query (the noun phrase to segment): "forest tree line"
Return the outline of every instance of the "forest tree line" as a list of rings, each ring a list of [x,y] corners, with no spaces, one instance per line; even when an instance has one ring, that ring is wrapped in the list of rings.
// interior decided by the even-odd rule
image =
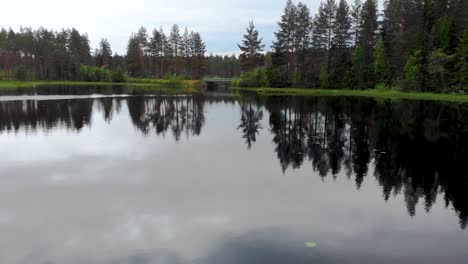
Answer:
[[[122,55],[113,52],[110,44],[107,39],[102,39],[98,47],[92,52],[88,36],[75,29],[64,29],[57,31],[40,28],[35,30],[31,28],[22,27],[16,32],[11,29],[1,28],[0,33],[0,79],[15,80],[55,80],[88,81],[124,81],[123,76],[125,72],[131,77],[172,78],[176,77],[180,78],[197,79],[207,74],[225,77],[239,76],[240,72],[238,60],[235,56],[205,56],[206,52],[205,44],[200,34],[186,29],[181,33],[178,26],[174,25],[167,36],[162,29],[154,30],[149,35],[144,27],[140,28],[137,33],[132,34],[128,42],[127,53]]]
[[[379,88],[394,88],[418,91],[449,92],[462,92],[468,89],[468,0],[385,0],[383,10],[379,11],[377,0],[356,0],[350,7],[346,0],[323,0],[317,12],[313,17],[306,4],[300,2],[296,5],[292,1],[288,0],[282,16],[278,24],[279,28],[276,33],[271,52],[264,53],[265,48],[252,21],[241,44],[241,63],[244,74],[238,85],[281,87],[304,87],[341,89],[348,88],[362,89]]]

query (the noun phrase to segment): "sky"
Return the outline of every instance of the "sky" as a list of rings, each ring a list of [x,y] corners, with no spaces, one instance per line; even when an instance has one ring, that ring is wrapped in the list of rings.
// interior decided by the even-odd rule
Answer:
[[[145,26],[149,32],[162,26],[167,34],[172,24],[178,24],[180,28],[187,27],[191,30],[199,32],[206,43],[208,52],[216,54],[227,54],[238,53],[237,45],[240,41],[250,20],[254,21],[267,48],[270,48],[277,26],[277,22],[282,15],[286,0],[131,0],[81,0],[77,1],[63,0],[16,0],[8,2],[8,9],[13,12],[3,12],[0,18],[0,26],[17,30],[20,26],[36,28],[41,27],[57,30],[74,27],[82,33],[88,33],[93,51],[103,37],[108,39],[114,52],[121,54],[125,53],[127,42],[132,32],[136,32],[141,26]],[[314,14],[318,8],[320,0],[304,0]]]

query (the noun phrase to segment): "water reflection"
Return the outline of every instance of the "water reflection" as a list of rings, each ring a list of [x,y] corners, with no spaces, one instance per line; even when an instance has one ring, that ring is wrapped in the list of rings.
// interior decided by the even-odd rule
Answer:
[[[133,97],[126,100],[131,118],[134,125],[146,135],[153,129],[157,135],[164,134],[170,129],[176,141],[180,140],[181,134],[184,133],[187,137],[200,135],[203,126],[205,121],[204,114],[204,103],[201,97],[194,96],[188,97],[177,96],[175,97],[157,97],[149,99],[144,97]]]
[[[92,99],[46,100],[32,100],[0,102],[0,133],[9,132],[44,130],[52,130],[58,128],[64,128],[79,131],[86,126],[91,126],[91,117],[94,109],[101,113],[107,122],[111,122],[115,114],[119,114],[123,103],[127,105],[133,125],[145,135],[153,131],[158,135],[171,131],[175,139],[179,140],[183,132],[188,136],[196,136],[200,134],[205,121],[204,114],[204,102],[201,97],[193,96],[172,96],[152,97],[136,96],[127,98],[116,98],[108,97]]]
[[[284,171],[289,167],[299,168],[307,159],[322,178],[330,174],[335,177],[343,169],[350,178],[352,174],[359,190],[372,164],[375,168],[374,175],[382,187],[384,200],[388,200],[392,194],[403,193],[409,215],[414,215],[419,199],[423,199],[427,212],[435,202],[438,193],[443,191],[446,207],[453,206],[459,215],[461,227],[466,229],[468,217],[468,200],[464,191],[468,186],[468,177],[465,164],[468,159],[466,151],[468,147],[468,105],[464,104],[442,103],[422,101],[376,101],[372,99],[319,97],[303,98],[271,97],[266,99],[265,106],[270,113],[270,128],[276,148],[277,156]]]
[[[465,167],[468,145],[468,105],[442,102],[377,100],[362,98],[330,97],[259,97],[246,94],[238,97],[222,96],[142,96],[55,100],[17,100],[0,102],[0,195],[0,230],[10,249],[3,250],[0,259],[7,263],[295,263],[332,262],[374,263],[395,262],[464,262],[466,233],[450,220],[458,221],[463,230],[468,226],[468,177]],[[101,261],[96,261],[94,248],[113,251]],[[312,251],[302,245],[311,240],[319,243]],[[28,151],[40,158],[29,158]],[[64,252],[54,253],[53,248],[59,248]],[[377,244],[380,250],[369,249]]]
[[[264,111],[268,113],[269,128],[277,157],[284,173],[289,167],[296,169],[308,162],[321,177],[336,177],[343,170],[348,177],[353,177],[358,190],[369,172],[369,166],[375,167],[373,175],[381,185],[384,199],[388,200],[392,195],[403,194],[409,215],[415,215],[418,201],[423,199],[427,212],[431,209],[439,192],[444,193],[444,202],[447,207],[452,206],[459,215],[461,227],[466,228],[468,220],[468,201],[465,191],[468,187],[468,180],[465,167],[468,145],[468,105],[420,101],[377,101],[372,99],[336,97],[264,97],[244,96],[237,101],[240,109],[240,119],[238,127],[249,150],[261,132],[266,132],[262,124]],[[0,102],[0,133],[21,131],[50,130],[60,127],[79,132],[84,126],[90,126],[93,109],[101,113],[107,122],[111,122],[113,117],[121,112],[122,104],[126,104],[133,125],[144,134],[164,135],[169,131],[177,142],[183,134],[187,137],[200,135],[205,124],[205,104],[237,102],[232,98],[207,98],[199,96],[162,96],[152,97],[137,96],[128,98],[112,98],[24,101],[14,101]]]

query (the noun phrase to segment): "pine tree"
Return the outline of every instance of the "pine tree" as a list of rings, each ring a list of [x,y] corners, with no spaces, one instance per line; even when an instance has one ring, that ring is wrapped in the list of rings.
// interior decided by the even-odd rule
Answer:
[[[333,49],[333,57],[331,60],[330,72],[327,68],[328,83],[328,87],[333,88],[345,88],[349,85],[349,81],[345,77],[349,77],[351,65],[351,54],[349,48],[352,38],[350,29],[351,27],[351,18],[348,3],[344,0],[340,0],[337,10],[335,22],[333,25],[333,31],[334,35],[332,40],[333,44],[332,51]],[[322,77],[325,75],[322,71]]]
[[[374,56],[374,72],[377,84],[389,85],[391,82],[391,72],[390,67],[385,50],[384,44],[382,40],[379,40],[375,49]]]
[[[199,33],[193,33],[191,37],[193,47],[191,48],[193,51],[192,60],[193,58],[192,66],[193,64],[193,78],[199,79],[200,78],[204,75],[205,71],[206,63],[205,52],[206,54],[206,46],[201,37]]]
[[[154,67],[153,71],[154,69],[155,76],[160,78],[163,76],[162,71],[162,66],[164,53],[165,37],[164,33],[161,28],[158,32],[158,30],[154,29],[152,35],[148,44],[148,51],[150,57],[151,57]]]
[[[392,72],[396,78],[401,79],[403,78],[403,69],[404,65],[403,46],[403,10],[402,0],[388,0],[385,2],[382,30],[382,34],[385,50],[387,54],[391,69]]]
[[[404,71],[405,83],[404,87],[402,87],[406,90],[414,90],[419,91],[422,89],[421,87],[423,71],[423,63],[422,54],[421,50],[416,50],[408,59],[405,65]]]
[[[320,73],[321,79],[320,77],[321,82],[320,86],[326,86],[322,83],[324,82],[324,76],[330,77],[332,58],[332,50],[334,29],[336,14],[336,4],[334,0],[326,0],[326,2],[321,2],[318,12],[314,20],[313,40],[314,44],[313,46],[318,49],[323,51],[325,55],[326,64],[325,65],[325,69],[321,68]],[[328,88],[330,84],[330,80],[326,80],[326,85]]]
[[[144,54],[139,42],[141,42],[140,41],[137,36],[133,35],[129,40],[127,50],[127,64],[128,70],[131,76],[134,77],[142,77],[144,74]]]
[[[174,75],[178,75],[179,73],[179,68],[180,60],[182,45],[182,36],[180,35],[180,31],[178,26],[176,23],[171,29],[171,31],[168,40],[168,50],[170,53],[172,70]]]
[[[314,33],[313,31],[314,38],[314,42],[316,42],[315,46],[328,51],[327,57],[330,57],[333,37],[336,14],[336,8],[337,10],[336,4],[334,0],[326,0],[326,2],[321,2],[318,13],[314,20]]]
[[[287,75],[289,75],[289,72],[295,68],[294,65],[295,31],[297,18],[297,7],[293,4],[291,0],[288,0],[282,16],[280,21],[278,22],[279,30],[275,33],[276,41],[273,42],[273,49],[276,53],[275,57],[277,58],[273,60],[273,67],[280,67],[284,66]]]
[[[192,37],[193,35],[189,33],[187,28],[185,28],[184,33],[182,36],[182,42],[181,57],[183,58],[184,66],[184,74],[187,75],[191,75],[191,66],[192,46]]]
[[[464,33],[458,44],[456,55],[455,75],[452,82],[455,89],[464,92],[468,92],[468,29],[465,29]]]
[[[333,27],[334,36],[333,37],[333,42],[334,46],[338,49],[346,49],[350,45],[351,37],[351,31],[350,33],[351,25],[351,19],[350,14],[349,7],[346,0],[340,0],[336,13],[336,18]]]
[[[140,28],[135,36],[135,39],[139,45],[141,50],[142,49],[145,52],[147,48],[148,42],[148,38],[147,29],[144,27],[140,27]]]
[[[265,46],[262,44],[262,40],[259,36],[259,32],[255,27],[253,21],[251,21],[246,29],[248,33],[243,36],[242,44],[238,46],[241,51],[240,59],[241,63],[241,70],[244,72],[252,71],[255,68],[263,65],[263,55],[262,53]]]
[[[310,37],[312,26],[310,12],[309,8],[300,1],[297,6],[297,11],[295,32],[294,40],[295,40],[296,64],[296,70],[298,77],[298,82],[303,83],[306,75],[306,54],[310,46],[311,36]]]
[[[362,4],[360,0],[355,0],[355,1],[352,7],[351,14],[352,19],[351,28],[351,34],[353,35],[354,43],[354,47],[357,47],[359,38],[359,34],[361,26],[362,14]]]
[[[110,45],[110,44],[107,39],[102,39],[100,42],[99,47],[100,47],[98,51],[98,59],[99,57],[98,66],[101,67],[111,67],[112,59],[112,51]]]
[[[378,15],[377,12],[377,5],[376,0],[366,0],[363,6],[362,13],[362,21],[360,29],[359,44],[362,48],[362,77],[360,86],[366,88],[370,88],[374,87],[373,64],[373,56],[377,38],[378,23],[377,20]]]
[[[169,34],[168,44],[172,53],[171,55],[176,58],[180,56],[180,52],[182,43],[182,36],[180,35],[180,31],[178,26],[176,23],[171,29],[170,36]]]
[[[420,30],[418,47],[419,47],[421,62],[421,71],[420,86],[423,91],[429,91],[431,88],[431,84],[430,79],[431,79],[429,66],[430,62],[430,56],[432,48],[431,34],[434,23],[434,13],[433,4],[432,0],[423,0],[423,8],[422,29]]]

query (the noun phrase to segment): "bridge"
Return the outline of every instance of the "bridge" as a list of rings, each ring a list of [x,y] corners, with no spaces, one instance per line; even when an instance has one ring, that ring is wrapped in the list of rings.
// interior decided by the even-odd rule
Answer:
[[[207,78],[203,79],[203,84],[209,92],[210,91],[217,91],[219,90],[230,91],[232,87],[232,83],[233,79],[231,78]]]

